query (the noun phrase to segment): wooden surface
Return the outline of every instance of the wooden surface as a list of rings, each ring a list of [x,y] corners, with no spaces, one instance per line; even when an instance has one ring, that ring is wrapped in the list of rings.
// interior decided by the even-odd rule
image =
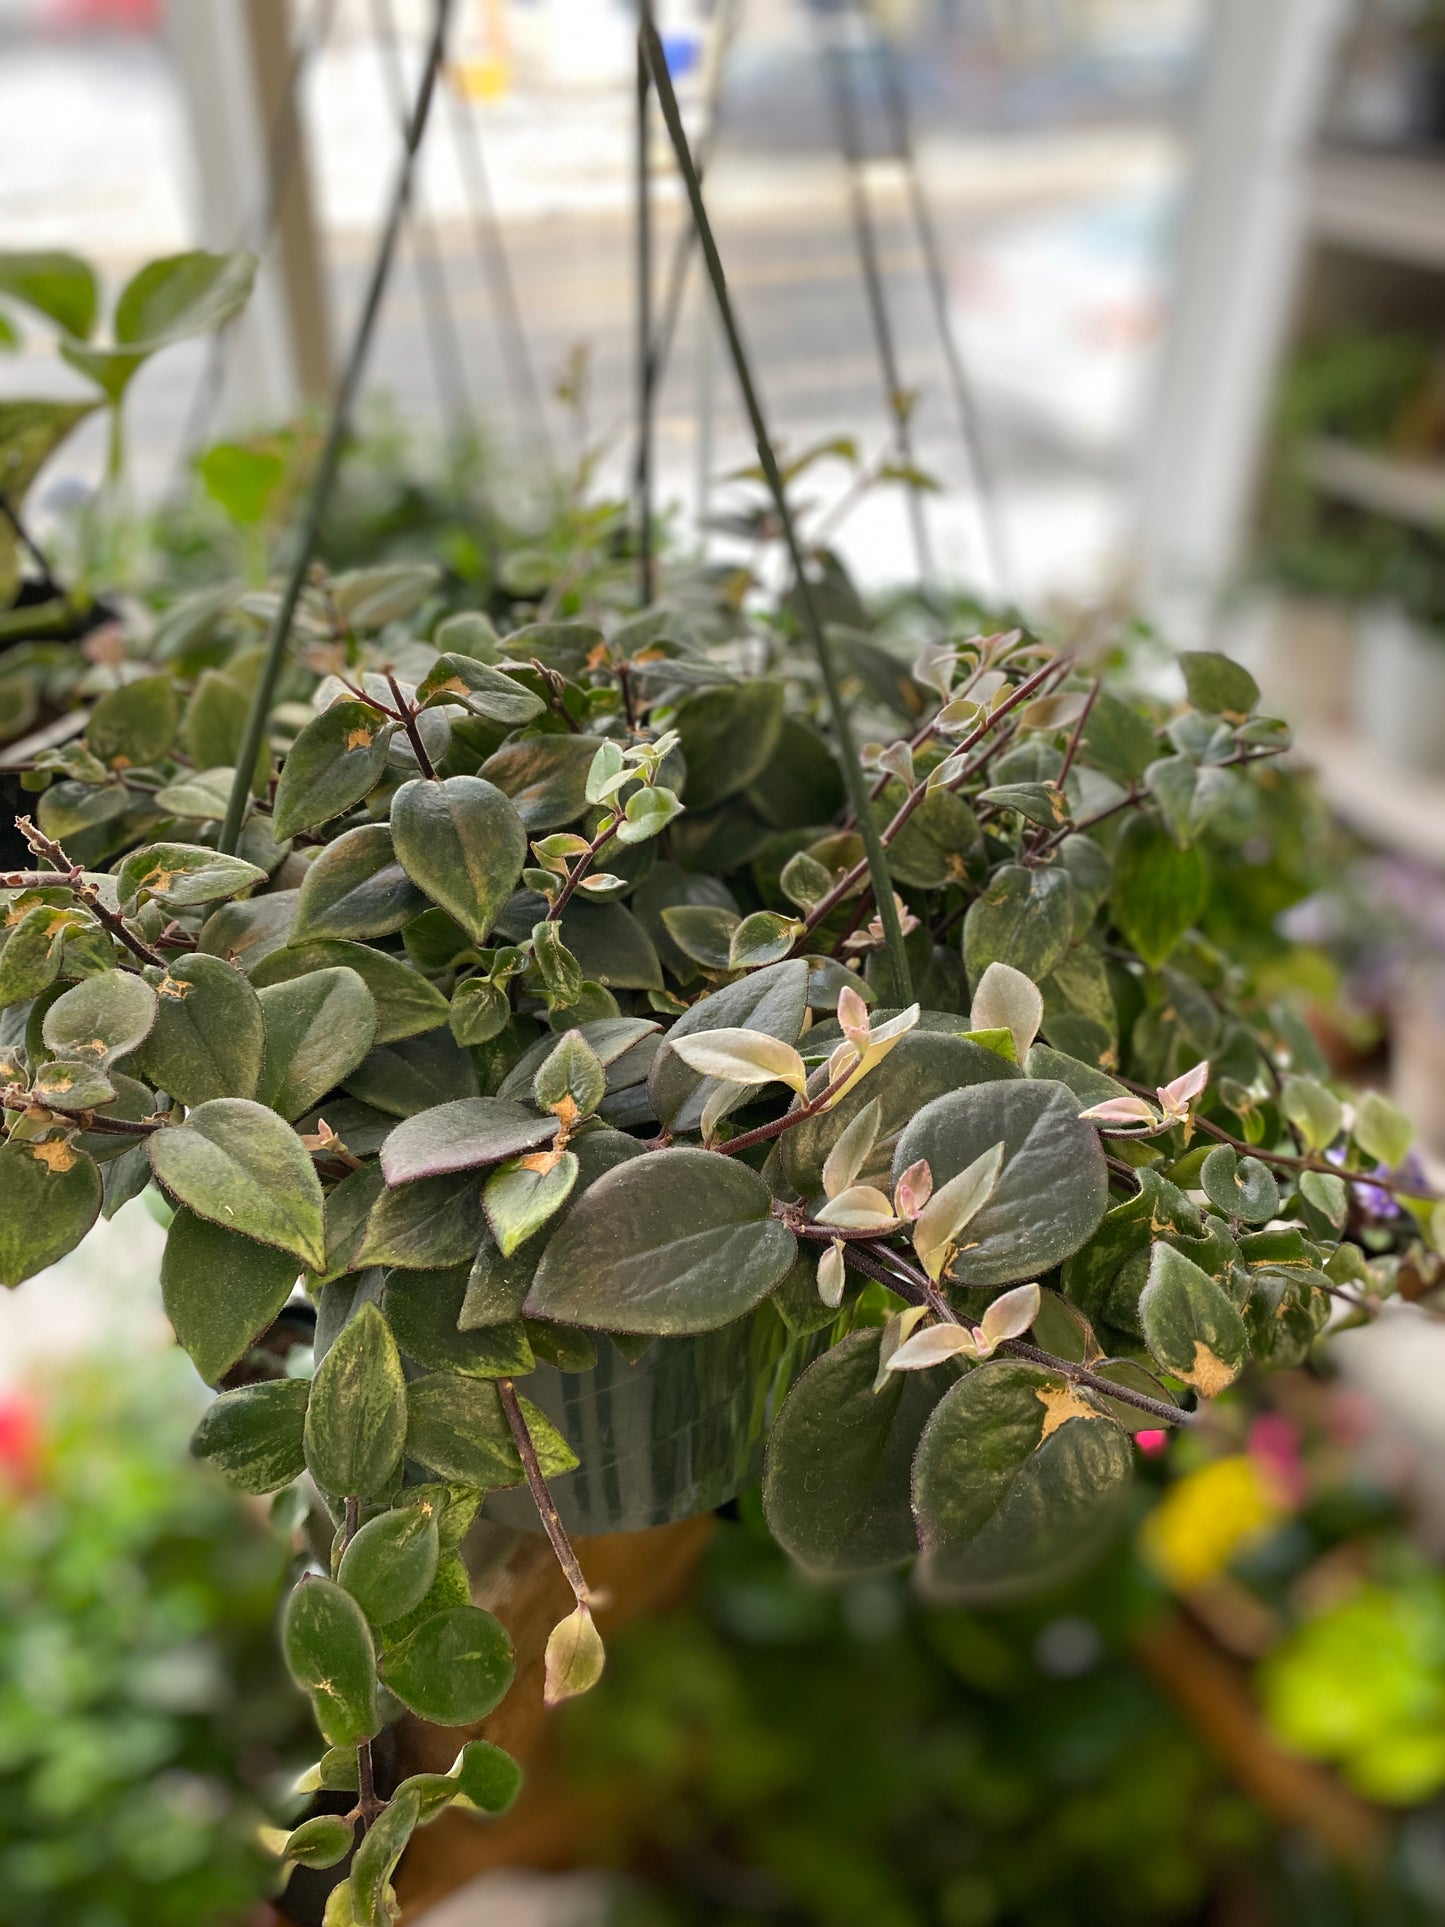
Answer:
[[[543,1536],[484,1525],[466,1548],[474,1575],[474,1599],[501,1619],[514,1640],[516,1681],[497,1711],[472,1729],[440,1729],[409,1718],[398,1728],[399,1774],[449,1770],[462,1744],[479,1736],[505,1748],[520,1761],[528,1777],[515,1807],[502,1819],[491,1823],[449,1811],[415,1836],[396,1880],[406,1923],[480,1873],[506,1867],[554,1869],[571,1863],[586,1817],[558,1784],[551,1752],[551,1723],[542,1699],[546,1640],[554,1624],[572,1608],[572,1597]],[[687,1595],[699,1559],[715,1527],[712,1514],[672,1526],[579,1540],[576,1548],[590,1587],[608,1598],[595,1615],[605,1641],[631,1621],[667,1610]]]

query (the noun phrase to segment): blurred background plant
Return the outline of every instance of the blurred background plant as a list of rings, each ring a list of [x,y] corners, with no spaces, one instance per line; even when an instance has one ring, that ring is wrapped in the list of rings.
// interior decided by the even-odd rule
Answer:
[[[0,1894],[0,1916],[15,1927],[200,1927],[243,1919],[274,1881],[274,1864],[260,1850],[254,1833],[302,1733],[299,1698],[275,1661],[274,1619],[289,1551],[258,1510],[185,1454],[200,1391],[185,1360],[165,1352],[131,1359],[119,1374],[98,1360],[71,1364],[25,1391],[0,1394]]]

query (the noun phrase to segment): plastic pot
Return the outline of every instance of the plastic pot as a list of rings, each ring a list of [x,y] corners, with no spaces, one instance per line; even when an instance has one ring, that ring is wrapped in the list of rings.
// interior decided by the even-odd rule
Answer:
[[[566,1530],[579,1535],[635,1531],[674,1523],[716,1508],[741,1492],[758,1474],[766,1432],[790,1384],[822,1343],[821,1337],[795,1338],[766,1301],[750,1318],[699,1337],[656,1339],[633,1365],[609,1339],[598,1335],[596,1367],[570,1374],[542,1364],[520,1384],[523,1391],[561,1430],[582,1462],[577,1471],[549,1482]],[[489,1496],[485,1514],[509,1526],[541,1530],[525,1488]]]

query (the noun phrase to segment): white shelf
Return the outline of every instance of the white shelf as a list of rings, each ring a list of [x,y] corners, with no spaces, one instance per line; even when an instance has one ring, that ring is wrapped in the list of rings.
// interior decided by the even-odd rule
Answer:
[[[1305,472],[1319,489],[1340,501],[1445,535],[1445,462],[1403,461],[1338,440],[1324,439],[1311,443],[1304,455]]]
[[[1339,817],[1366,839],[1394,853],[1445,869],[1445,777],[1417,773],[1387,760],[1370,744],[1344,730],[1316,728],[1300,732],[1297,740],[1301,756],[1314,770],[1328,801]]]
[[[1445,268],[1445,159],[1325,147],[1314,160],[1310,213],[1317,238],[1366,254],[1434,268]]]

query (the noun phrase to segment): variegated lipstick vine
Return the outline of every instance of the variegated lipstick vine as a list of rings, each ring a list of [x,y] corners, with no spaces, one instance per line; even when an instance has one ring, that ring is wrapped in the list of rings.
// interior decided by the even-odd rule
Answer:
[[[374,571],[310,584],[235,852],[220,847],[245,690],[218,669],[137,676],[95,704],[83,741],[39,758],[33,870],[2,876],[0,1276],[18,1285],[152,1182],[172,1205],[162,1284],[175,1334],[218,1394],[193,1448],[249,1493],[320,1496],[335,1537],[290,1595],[283,1646],[328,1746],[308,1784],[356,1795],[349,1813],[318,1813],[277,1844],[293,1863],[350,1866],[327,1921],[391,1919],[393,1871],[411,1833],[449,1805],[500,1812],[520,1777],[504,1752],[472,1738],[451,1771],[378,1786],[371,1742],[402,1710],[458,1727],[483,1720],[512,1683],[508,1634],[471,1600],[458,1543],[487,1493],[527,1482],[577,1600],[548,1647],[548,1697],[585,1690],[604,1664],[586,1582],[548,1491],[577,1464],[568,1441],[525,1394],[537,1360],[582,1375],[609,1346],[635,1365],[651,1343],[768,1315],[814,1353],[772,1424],[763,1496],[776,1537],[810,1573],[852,1575],[916,1559],[924,1586],[958,1600],[1004,1599],[1085,1559],[1118,1517],[1138,1431],[1182,1425],[1245,1369],[1303,1360],[1335,1306],[1353,1313],[1390,1293],[1402,1261],[1431,1264],[1433,1200],[1405,1167],[1410,1129],[1383,1099],[1341,1100],[1298,1019],[1266,1003],[1196,928],[1218,825],[1248,820],[1286,738],[1241,667],[1210,653],[1181,658],[1187,701],[1126,698],[1017,633],[927,643],[911,668],[856,630],[833,632],[854,715],[893,718],[894,739],[863,751],[905,943],[888,952],[814,676],[787,646],[787,618],[749,628],[725,599],[615,623],[543,622],[500,637],[483,615],[436,616],[426,571]],[[315,1308],[315,1377],[261,1375],[256,1348],[300,1289]]]

